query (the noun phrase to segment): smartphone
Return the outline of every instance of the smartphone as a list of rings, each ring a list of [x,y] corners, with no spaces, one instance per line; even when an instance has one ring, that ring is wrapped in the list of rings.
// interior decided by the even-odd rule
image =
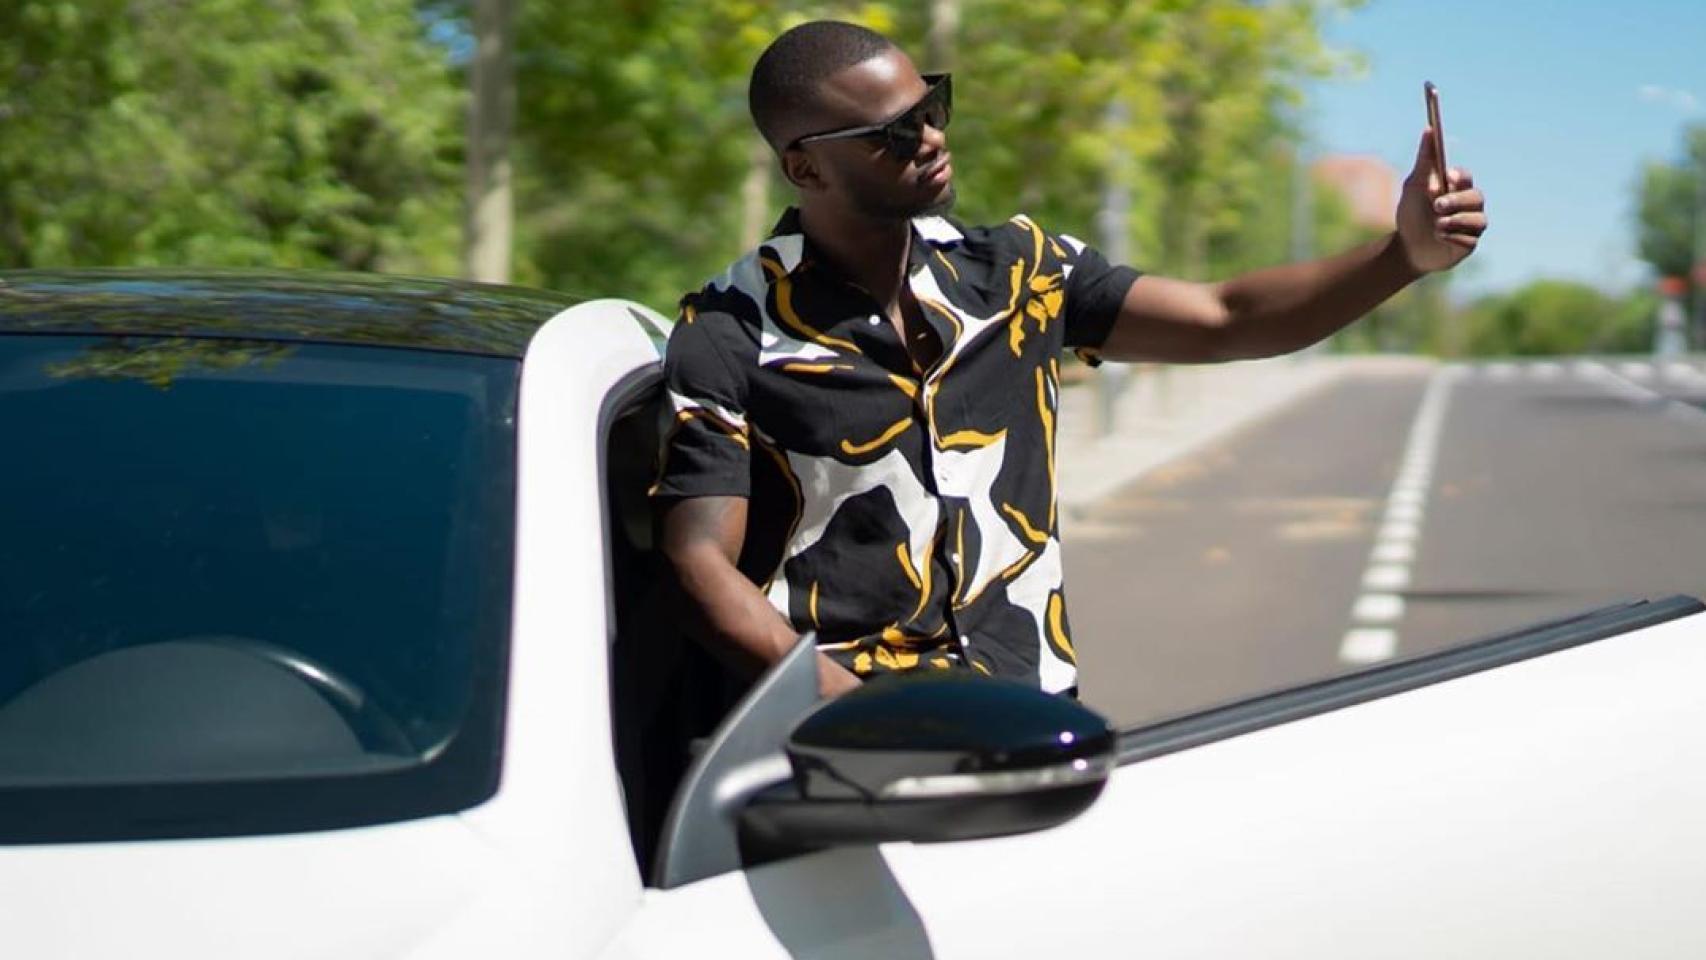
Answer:
[[[1442,193],[1450,191],[1445,153],[1443,129],[1441,124],[1438,88],[1430,81],[1424,81],[1424,94],[1429,125],[1433,132],[1433,157],[1434,167]]]

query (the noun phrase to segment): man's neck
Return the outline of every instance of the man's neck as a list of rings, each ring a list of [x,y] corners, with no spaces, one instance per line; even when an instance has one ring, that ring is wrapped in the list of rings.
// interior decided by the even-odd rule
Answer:
[[[897,304],[906,277],[912,230],[910,220],[879,220],[821,207],[803,205],[800,212],[802,230],[816,248],[850,279],[873,295],[885,309],[892,311]]]

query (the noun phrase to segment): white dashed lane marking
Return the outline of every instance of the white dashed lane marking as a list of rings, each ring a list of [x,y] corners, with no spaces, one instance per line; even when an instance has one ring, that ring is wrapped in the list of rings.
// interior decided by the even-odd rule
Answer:
[[[1516,362],[1452,363],[1439,367],[1429,382],[1407,438],[1403,460],[1393,484],[1362,581],[1362,590],[1351,609],[1352,626],[1343,637],[1338,657],[1347,664],[1372,664],[1396,656],[1405,604],[1403,593],[1409,586],[1423,528],[1445,411],[1452,386],[1460,378],[1499,381],[1556,381],[1566,377],[1585,382],[1628,401],[1652,408],[1671,418],[1706,426],[1706,411],[1658,391],[1706,390],[1706,369],[1699,358],[1656,362],[1613,358],[1605,360],[1586,358]]]
[[[1364,665],[1384,661],[1396,655],[1399,639],[1397,626],[1404,616],[1405,602],[1400,592],[1408,588],[1420,534],[1451,384],[1470,371],[1456,364],[1439,368],[1431,377],[1409,432],[1404,456],[1387,501],[1387,508],[1362,580],[1363,590],[1350,611],[1353,624],[1342,639],[1338,658],[1347,664]],[[1488,374],[1498,380],[1513,377],[1519,372],[1513,363],[1489,366]]]
[[[1630,402],[1644,405],[1657,410],[1660,414],[1673,420],[1685,422],[1698,426],[1706,424],[1706,411],[1613,373],[1606,372],[1594,379],[1596,385]]]
[[[1396,653],[1397,637],[1393,630],[1386,628],[1365,628],[1352,628],[1347,633],[1340,649],[1340,659],[1344,662],[1361,665],[1381,662],[1389,659]]]
[[[1400,563],[1380,563],[1369,567],[1364,575],[1363,584],[1365,589],[1375,591],[1395,591],[1407,588],[1410,582],[1409,565]]]
[[[1566,376],[1592,380],[1613,376],[1635,381],[1673,381],[1698,384],[1706,388],[1706,361],[1694,359],[1649,360],[1580,358],[1572,359],[1515,361],[1457,362],[1445,365],[1442,369],[1448,374],[1471,376],[1484,380],[1507,381],[1519,380],[1554,381]]]

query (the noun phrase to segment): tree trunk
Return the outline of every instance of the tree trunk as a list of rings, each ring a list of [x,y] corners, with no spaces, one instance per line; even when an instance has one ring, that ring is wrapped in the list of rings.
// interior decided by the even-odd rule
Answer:
[[[960,0],[929,0],[929,23],[926,41],[926,69],[930,72],[947,72],[952,70],[955,58],[955,49],[960,19]]]
[[[775,158],[768,144],[761,136],[753,135],[748,160],[748,167],[741,191],[742,209],[741,251],[753,249],[764,239],[768,229],[770,172]]]
[[[466,152],[467,184],[463,269],[464,278],[485,282],[504,283],[510,281],[513,229],[512,167],[509,152],[515,110],[513,55],[515,0],[474,0],[473,22],[475,47],[470,73],[471,83]]]
[[[1129,264],[1132,260],[1129,221],[1131,198],[1129,184],[1130,160],[1123,152],[1116,150],[1109,152],[1107,164],[1102,173],[1102,196],[1097,218],[1099,250],[1112,264]],[[1095,436],[1102,437],[1110,436],[1117,427],[1116,403],[1126,384],[1127,371],[1121,363],[1101,366],[1094,381],[1096,401],[1094,423]],[[1129,122],[1129,110],[1125,102],[1117,98],[1108,103],[1103,120],[1106,141],[1117,144],[1122,142],[1124,129]]]

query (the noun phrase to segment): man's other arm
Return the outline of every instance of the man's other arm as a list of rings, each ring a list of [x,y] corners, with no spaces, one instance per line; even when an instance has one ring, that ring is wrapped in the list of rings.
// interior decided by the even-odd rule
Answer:
[[[666,505],[662,516],[661,547],[690,603],[686,627],[717,656],[745,674],[754,675],[787,654],[799,637],[752,582],[736,568],[746,529],[748,501],[743,497],[709,496],[678,499]],[[851,673],[820,652],[818,656],[819,693],[829,698],[860,686],[859,680]]]
[[[1425,273],[1452,268],[1474,250],[1487,225],[1483,197],[1467,171],[1453,167],[1449,192],[1430,171],[1431,133],[1423,133],[1415,168],[1403,185],[1395,232],[1329,258],[1255,271],[1221,283],[1199,283],[1146,275],[1129,287],[1112,328],[1099,353],[1107,359],[1195,363],[1256,358],[1288,353],[1316,342],[1356,320]]]

